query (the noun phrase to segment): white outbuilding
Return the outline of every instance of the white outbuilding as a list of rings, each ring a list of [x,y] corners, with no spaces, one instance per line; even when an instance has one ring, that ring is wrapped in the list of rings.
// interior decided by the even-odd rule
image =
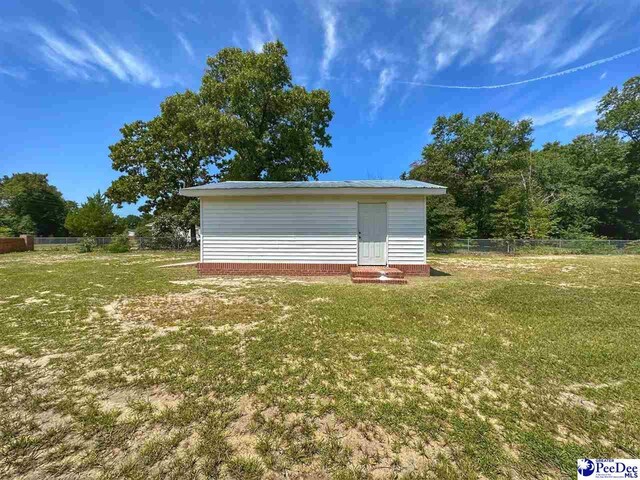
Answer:
[[[426,216],[426,196],[446,194],[446,187],[412,180],[368,180],[364,181],[314,181],[310,182],[232,181],[181,189],[181,195],[200,198],[201,238],[199,271],[211,274],[346,274],[355,266],[396,268],[407,274],[428,274]]]

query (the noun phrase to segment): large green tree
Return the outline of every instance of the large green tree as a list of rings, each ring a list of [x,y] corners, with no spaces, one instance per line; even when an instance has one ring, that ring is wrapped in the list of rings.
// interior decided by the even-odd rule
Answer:
[[[633,145],[615,136],[580,135],[565,147],[565,153],[577,172],[577,184],[588,193],[588,214],[596,218],[593,234],[614,238],[640,238],[640,205],[638,193],[640,189],[640,175],[638,175],[638,166],[630,154]]]
[[[214,178],[209,169],[216,159],[205,145],[198,126],[200,102],[199,96],[195,92],[188,91],[168,97],[161,103],[161,114],[148,122],[138,121],[125,125],[121,130],[122,139],[110,147],[113,168],[124,174],[113,182],[106,193],[107,197],[116,204],[135,203],[140,199],[145,198],[140,210],[145,213],[163,213],[168,212],[188,216],[188,223],[196,225],[198,216],[193,216],[193,209],[187,207],[194,201],[178,195],[178,189],[211,182]]]
[[[64,223],[67,211],[67,205],[57,188],[49,184],[47,175],[36,173],[18,173],[11,176],[5,176],[0,179],[0,227],[14,235],[29,233],[41,236],[64,235]]]
[[[512,122],[495,113],[486,113],[472,120],[459,113],[446,117],[437,117],[431,132],[433,139],[422,151],[422,159],[414,164],[408,176],[413,179],[430,181],[447,186],[449,194],[455,198],[455,204],[464,210],[464,217],[472,231],[476,231],[479,238],[491,236],[494,228],[494,209],[496,201],[505,191],[515,162],[524,154],[529,152],[532,141],[531,135],[532,129],[531,122],[527,120]]]
[[[552,213],[555,224],[551,235],[566,238],[572,238],[592,235],[595,231],[598,224],[596,190],[582,181],[582,174],[579,166],[575,164],[574,159],[568,152],[568,147],[557,142],[552,142],[544,145],[542,149],[532,152],[531,159],[535,182],[545,193],[552,204]]]
[[[535,176],[532,164],[528,169],[519,172],[520,178],[512,183],[498,198],[494,206],[493,221],[494,226],[493,235],[502,238],[527,238],[534,239],[547,238],[554,233],[557,220],[553,215],[554,209],[553,196],[543,191]]]
[[[286,62],[287,52],[281,41],[264,44],[262,52],[243,51],[237,48],[226,48],[207,60],[207,67],[198,92],[187,91],[167,98],[161,105],[160,115],[149,121],[136,121],[121,128],[122,139],[110,147],[113,168],[124,174],[107,189],[107,195],[115,204],[130,203],[145,199],[140,211],[180,215],[194,232],[199,210],[192,200],[178,195],[178,189],[221,180],[307,180],[330,170],[320,148],[332,145],[327,129],[332,116],[329,93],[324,90],[308,90],[293,83],[290,70]]]
[[[598,130],[608,134],[620,135],[628,138],[635,143],[640,143],[640,76],[636,76],[631,78],[624,83],[621,91],[616,87],[611,88],[602,98],[599,103],[597,109],[598,114],[597,125]]]
[[[113,213],[112,205],[105,196],[98,191],[95,195],[88,197],[86,202],[81,205],[80,207],[69,213],[66,219],[65,226],[73,236],[88,236],[105,237],[122,231],[127,225]]]
[[[623,171],[624,179],[618,181],[617,185],[611,184],[607,186],[620,190],[616,196],[619,201],[616,207],[618,215],[615,230],[617,234],[622,230],[627,238],[640,238],[640,76],[635,76],[625,82],[621,90],[616,87],[612,88],[600,101],[597,108],[599,116],[597,122],[598,130],[609,136],[615,136],[624,140],[628,140],[626,152],[622,162],[617,161],[616,168]]]
[[[303,87],[292,83],[291,73],[286,61],[287,51],[281,42],[266,43],[262,53],[245,52],[237,48],[227,48],[207,60],[208,67],[203,78],[200,93],[203,106],[202,111],[204,139],[213,140],[213,146],[218,147],[223,151],[224,157],[218,159],[219,177],[225,180],[305,180],[329,171],[329,165],[324,159],[322,150],[317,147],[329,147],[332,140],[326,131],[334,113],[330,109],[330,95],[325,89],[308,91]]]

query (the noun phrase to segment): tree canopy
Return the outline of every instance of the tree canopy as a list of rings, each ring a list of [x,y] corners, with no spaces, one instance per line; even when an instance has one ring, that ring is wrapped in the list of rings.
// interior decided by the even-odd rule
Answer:
[[[86,202],[82,204],[79,208],[69,213],[66,219],[65,226],[73,236],[91,236],[104,237],[123,231],[126,227],[126,223],[112,212],[112,205],[105,196],[98,191],[95,195],[88,197]]]
[[[221,180],[307,180],[330,170],[321,148],[331,146],[331,138],[326,131],[332,118],[329,93],[324,90],[308,90],[292,83],[291,73],[286,61],[287,51],[280,41],[265,44],[261,53],[227,47],[207,60],[207,67],[198,92],[188,91],[168,97],[160,105],[160,115],[149,121],[137,121],[124,125],[121,130],[122,138],[109,148],[113,169],[123,173],[105,193],[115,204],[132,203],[144,198],[142,212],[170,213],[180,215],[193,229],[198,217],[197,202],[178,195],[178,189]]]
[[[608,91],[599,102],[597,110],[599,115],[597,122],[597,129],[608,134],[622,135],[627,137],[636,143],[640,142],[640,76],[636,76],[631,78],[624,83],[622,90],[614,87]]]
[[[532,127],[529,121],[512,122],[503,118],[496,113],[487,113],[477,117],[472,121],[460,113],[447,117],[437,117],[431,132],[434,140],[423,149],[421,161],[415,164],[409,175],[411,178],[427,180],[446,185],[456,204],[464,208],[464,216],[470,225],[469,232],[482,237],[490,235],[494,228],[493,207],[513,175],[513,167],[522,162],[532,143],[531,133]]]
[[[61,235],[65,233],[64,226],[65,218],[69,207],[56,187],[50,185],[46,174],[32,173],[17,173],[10,176],[5,176],[0,179],[0,226],[6,234],[15,235],[28,233],[42,236]]]

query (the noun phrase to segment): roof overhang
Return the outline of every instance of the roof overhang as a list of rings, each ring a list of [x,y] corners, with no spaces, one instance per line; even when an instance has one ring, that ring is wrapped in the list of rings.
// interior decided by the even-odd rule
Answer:
[[[253,188],[231,189],[219,189],[192,187],[188,188],[180,189],[179,193],[184,196],[201,198],[222,197],[291,196],[421,196],[442,195],[446,194],[446,187],[414,188],[390,187],[375,188],[371,187],[326,188],[320,187],[276,188]]]

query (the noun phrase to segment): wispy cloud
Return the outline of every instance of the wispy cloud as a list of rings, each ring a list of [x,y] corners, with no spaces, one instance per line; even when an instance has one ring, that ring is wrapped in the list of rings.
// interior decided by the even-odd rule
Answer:
[[[195,55],[191,44],[189,41],[182,32],[178,32],[177,31],[176,36],[179,42],[185,51],[191,59],[195,59]]]
[[[368,70],[372,70],[378,65],[388,63],[396,63],[404,61],[404,57],[400,54],[383,47],[375,46],[368,50],[362,51],[358,56],[359,63]]]
[[[268,9],[264,9],[262,16],[262,21],[259,25],[254,19],[251,12],[247,11],[247,20],[249,29],[248,38],[247,39],[251,49],[257,52],[261,51],[264,44],[277,38],[277,33],[279,26],[277,19]]]
[[[142,5],[142,9],[151,16],[157,19],[160,19],[160,14],[155,11],[151,6],[146,3],[143,3]]]
[[[395,15],[397,11],[398,7],[402,0],[385,0],[384,4],[385,2],[386,9],[391,16]]]
[[[201,22],[200,18],[195,14],[189,11],[182,11],[181,13],[184,18],[189,21],[196,24],[200,24]]]
[[[501,0],[435,0],[436,14],[432,15],[422,33],[417,52],[417,67],[412,81],[425,82],[444,69],[457,66],[464,66],[472,62],[493,64],[496,69],[518,75],[525,74],[538,68],[558,69],[579,60],[613,27],[616,21],[615,17],[605,24],[576,35],[577,18],[581,18],[580,25],[587,18],[596,16],[600,10],[588,7],[587,2],[577,2],[569,4],[562,2],[549,3],[543,10],[543,14],[523,14],[530,11],[522,0],[505,1]]]
[[[74,4],[73,4],[71,0],[53,0],[59,5],[70,13],[77,14],[78,14],[78,11]]]
[[[339,46],[339,42],[337,30],[338,17],[334,10],[328,5],[322,5],[320,8],[320,17],[322,24],[324,35],[324,46],[322,58],[320,66],[320,71],[322,78],[328,78],[330,74],[330,68],[331,64],[338,52]]]
[[[505,30],[503,39],[490,59],[490,62],[503,68],[508,66],[517,73],[525,73],[534,69],[546,62],[558,43],[564,22],[563,13],[558,10],[551,10],[527,23],[521,24],[510,24]]]
[[[15,79],[24,80],[27,76],[26,71],[20,68],[3,66],[0,65],[0,75],[3,75],[11,77]]]
[[[385,103],[389,89],[394,81],[397,77],[397,70],[393,67],[385,67],[379,73],[377,86],[370,98],[370,118],[374,118],[378,111]]]
[[[400,54],[385,47],[375,46],[367,50],[362,51],[358,57],[358,61],[366,70],[377,73],[376,87],[371,94],[369,104],[370,109],[369,114],[370,119],[374,118],[379,110],[387,100],[389,89],[398,77],[398,64],[404,61],[404,57]]]
[[[531,118],[534,125],[538,127],[559,122],[562,122],[565,127],[583,126],[591,125],[595,122],[596,116],[596,110],[600,97],[596,96],[582,100],[572,105],[536,115],[529,115],[525,118]]]
[[[430,21],[422,36],[418,51],[418,67],[414,77],[415,81],[425,80],[435,73],[450,66],[455,62],[461,65],[466,65],[481,55],[486,52],[493,32],[510,12],[514,9],[518,2],[505,3],[497,0],[490,1],[476,2],[466,0],[438,1],[443,11],[440,15],[435,15]]]
[[[98,39],[80,28],[67,31],[65,35],[60,35],[38,23],[33,22],[27,24],[27,30],[39,40],[36,50],[51,69],[70,78],[89,80],[104,80],[106,75],[110,75],[124,82],[142,85],[146,85],[158,88],[168,83],[161,75],[140,56],[131,52],[110,38]]]
[[[574,45],[559,56],[554,59],[551,65],[555,68],[559,68],[571,63],[580,58],[592,48],[597,41],[611,29],[612,24],[605,24],[594,30],[588,32]]]

